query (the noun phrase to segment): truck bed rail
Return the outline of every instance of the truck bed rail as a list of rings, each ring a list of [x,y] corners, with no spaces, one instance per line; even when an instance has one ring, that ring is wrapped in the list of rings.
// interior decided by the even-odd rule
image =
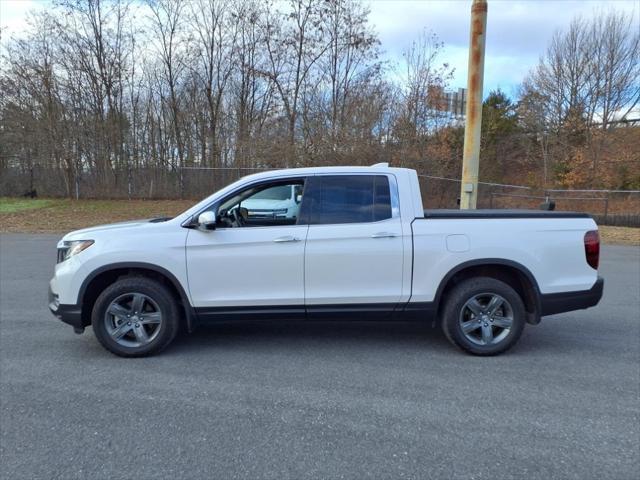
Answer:
[[[590,214],[577,212],[536,210],[514,209],[486,209],[468,210],[446,209],[428,209],[424,211],[424,219],[488,219],[503,218],[510,219],[533,218],[591,218]]]

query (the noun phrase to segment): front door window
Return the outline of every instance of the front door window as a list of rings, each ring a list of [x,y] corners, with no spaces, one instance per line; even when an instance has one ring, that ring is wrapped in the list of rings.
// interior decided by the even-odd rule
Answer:
[[[235,193],[230,197],[223,200],[217,210],[217,220],[220,228],[255,227],[293,225],[298,224],[304,181],[298,180],[280,181],[256,185]]]

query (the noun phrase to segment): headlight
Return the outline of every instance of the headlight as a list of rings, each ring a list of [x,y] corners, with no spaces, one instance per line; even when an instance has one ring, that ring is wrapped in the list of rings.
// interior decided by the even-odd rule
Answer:
[[[59,263],[66,260],[75,255],[81,252],[91,246],[95,242],[92,240],[79,240],[75,241],[65,241],[62,247],[58,249],[57,262]]]

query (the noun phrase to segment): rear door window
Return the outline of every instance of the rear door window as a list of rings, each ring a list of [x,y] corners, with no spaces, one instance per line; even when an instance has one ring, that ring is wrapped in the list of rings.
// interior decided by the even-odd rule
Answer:
[[[385,220],[392,217],[391,197],[388,176],[380,175],[337,175],[335,176],[321,176],[313,177],[313,184],[311,188],[313,199],[311,206],[310,224],[330,224],[363,223]]]

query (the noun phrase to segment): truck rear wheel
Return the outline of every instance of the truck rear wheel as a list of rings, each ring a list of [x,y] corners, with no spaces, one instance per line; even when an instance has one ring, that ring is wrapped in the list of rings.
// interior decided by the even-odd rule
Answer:
[[[97,299],[92,312],[92,326],[98,340],[110,352],[123,357],[140,357],[157,353],[170,344],[179,330],[179,315],[176,301],[170,291],[159,282],[143,277],[131,277],[119,280],[107,287]]]
[[[447,296],[442,317],[442,327],[446,336],[451,342],[469,353],[486,356],[499,354],[511,348],[518,340],[522,333],[526,320],[526,313],[523,301],[515,290],[505,283],[490,277],[477,277],[465,280],[454,287]]]

